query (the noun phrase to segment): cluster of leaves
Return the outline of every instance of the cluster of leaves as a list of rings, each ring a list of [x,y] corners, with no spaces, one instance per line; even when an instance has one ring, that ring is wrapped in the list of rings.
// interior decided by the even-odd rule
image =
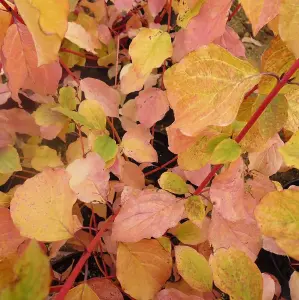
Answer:
[[[270,300],[280,295],[280,287],[274,275],[260,272],[255,262],[261,248],[299,261],[299,191],[295,186],[285,190],[269,177],[276,173],[299,167],[299,83],[299,0],[242,0],[235,8],[230,0],[116,0],[112,1],[96,0],[0,0],[0,59],[1,71],[0,96],[0,184],[10,190],[0,193],[0,299],[75,299],[90,300],[103,299],[122,300],[125,295],[138,300],[197,300],[220,299],[222,292],[237,300]],[[242,7],[252,25],[254,36],[267,23],[275,35],[258,68],[247,61],[244,46],[227,21]],[[154,146],[155,123],[162,120],[170,109],[174,114],[174,122],[166,128],[169,150],[176,156],[167,163],[159,167],[159,154]],[[50,261],[61,255],[61,247],[84,252],[78,263],[60,274],[52,270]],[[88,77],[81,80],[81,70],[99,68],[106,74],[105,81]],[[88,258],[93,255],[101,273],[97,278],[88,279]],[[290,279],[292,299],[299,299],[299,274],[295,270]],[[85,279],[71,288],[85,264]],[[87,221],[81,214],[83,206],[90,208],[91,216]],[[158,182],[153,181],[150,174],[161,172]],[[16,177],[23,183],[15,185]],[[166,169],[176,161],[176,167]],[[209,182],[221,168],[209,187]]]

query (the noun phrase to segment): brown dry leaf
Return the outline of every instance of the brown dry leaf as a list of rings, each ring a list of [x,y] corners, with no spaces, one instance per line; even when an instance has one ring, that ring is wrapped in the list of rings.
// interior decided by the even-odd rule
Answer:
[[[96,294],[98,296],[100,300],[122,300],[124,299],[122,294],[117,286],[113,284],[113,282],[107,279],[99,278],[92,278],[86,282]]]

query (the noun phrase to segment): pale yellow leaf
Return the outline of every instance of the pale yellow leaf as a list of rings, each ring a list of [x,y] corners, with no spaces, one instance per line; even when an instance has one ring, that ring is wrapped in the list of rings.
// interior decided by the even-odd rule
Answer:
[[[99,298],[97,295],[88,284],[84,283],[82,283],[75,287],[70,290],[67,294],[64,299],[67,300],[99,300]]]
[[[292,91],[285,95],[288,103],[288,118],[284,127],[286,129],[292,132],[296,132],[299,128],[299,89],[295,89],[297,90]]]
[[[284,161],[287,166],[292,167],[299,168],[299,131],[296,131],[291,138],[284,146],[280,147],[278,151],[279,151],[282,156]]]

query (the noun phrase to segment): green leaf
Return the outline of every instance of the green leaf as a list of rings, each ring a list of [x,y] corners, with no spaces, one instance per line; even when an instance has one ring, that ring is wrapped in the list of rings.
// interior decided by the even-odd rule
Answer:
[[[68,67],[69,68],[71,68],[75,66],[75,65],[84,66],[86,61],[86,58],[79,56],[78,55],[66,52],[59,52],[59,56]],[[84,51],[77,46],[77,45],[66,39],[65,39],[62,45],[62,48],[64,48],[75,51],[76,52],[82,53],[82,55],[84,55]],[[74,0],[69,0],[72,1]],[[79,0],[75,0],[77,1]]]
[[[294,133],[290,140],[283,146],[278,149],[278,150],[282,156],[284,161],[287,166],[292,167],[299,168],[299,131],[296,131],[298,132]]]
[[[231,139],[225,139],[219,143],[215,148],[212,154],[211,159],[211,163],[214,164],[222,164],[234,161],[239,158],[242,152],[241,148],[237,142]]]
[[[164,172],[159,179],[158,182],[161,188],[172,193],[180,195],[187,193],[188,193],[188,187],[185,181],[178,175],[172,172]]]
[[[255,210],[255,217],[263,234],[267,236],[279,239],[282,238],[295,239],[299,239],[299,191],[291,190],[283,190],[269,193],[264,197],[258,205]]]
[[[106,162],[114,158],[116,155],[118,151],[118,148],[116,143],[114,139],[110,138],[108,135],[104,135],[102,136],[98,136],[95,141],[93,150],[100,155],[105,162]]]
[[[5,174],[14,172],[23,170],[22,169],[22,167],[21,167],[19,155],[16,149],[12,146],[8,145],[8,146],[1,148],[0,149],[0,173]]]
[[[49,288],[51,280],[50,271],[50,267],[48,258],[42,251],[38,244],[35,240],[31,240],[24,253],[16,263],[14,267],[14,271],[17,277],[17,278],[10,286],[3,290],[0,296],[0,300],[43,300],[47,298],[49,292]]]
[[[77,103],[76,96],[76,92],[74,88],[72,87],[62,87],[59,91],[59,96],[58,100],[62,107],[72,110],[75,110],[76,108]]]
[[[197,245],[205,241],[206,237],[207,236],[203,235],[202,229],[190,221],[189,220],[185,222],[177,225],[174,232],[173,233],[182,243],[190,245]]]
[[[47,126],[59,124],[64,124],[67,118],[56,110],[60,108],[55,104],[41,104],[33,114],[33,116],[37,125],[43,126]]]
[[[211,269],[205,257],[192,248],[187,246],[175,246],[175,252],[176,262],[179,273],[183,278],[192,288],[197,290],[201,292],[207,292],[212,290],[213,278]]]
[[[92,127],[90,128],[100,130],[104,130],[106,126],[106,116],[104,111],[101,105],[98,101],[94,100],[86,100],[82,102],[81,101],[78,112],[88,120]]]
[[[213,271],[214,283],[218,288],[229,295],[231,300],[262,300],[263,288],[263,281],[261,273],[255,263],[243,252],[232,247],[228,249],[221,249],[217,250],[213,257],[211,255],[210,264]]]
[[[205,206],[203,200],[200,196],[190,196],[185,203],[185,208],[187,215],[188,218],[192,221],[201,221],[205,218],[206,214]]]
[[[207,144],[206,148],[207,152],[212,154],[218,144],[224,140],[230,137],[228,136],[230,135],[225,134],[221,134],[209,140],[209,142]]]

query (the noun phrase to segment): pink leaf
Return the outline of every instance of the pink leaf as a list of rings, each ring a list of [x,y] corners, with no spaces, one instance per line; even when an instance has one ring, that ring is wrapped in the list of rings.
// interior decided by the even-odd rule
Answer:
[[[219,37],[214,40],[214,43],[226,49],[230,52],[235,56],[241,57],[245,57],[245,48],[238,35],[231,27],[227,26],[226,25],[226,29],[222,36]]]
[[[209,173],[210,173],[211,169],[211,165],[209,164],[206,165],[200,169],[195,171],[184,171],[184,173],[188,181],[189,181],[193,184],[197,186],[199,186]]]
[[[137,112],[137,118],[141,124],[148,128],[152,127],[157,121],[161,120],[169,109],[169,105],[167,97],[166,92],[161,90],[157,88],[150,88],[140,92],[138,97],[135,98],[136,102]]]
[[[196,143],[197,137],[187,136],[183,134],[180,130],[171,126],[166,128],[166,132],[167,130],[168,141],[169,147],[168,147],[170,151],[176,154],[183,152]]]
[[[104,82],[100,80],[92,78],[86,78],[81,81],[80,87],[85,94],[85,98],[92,100],[97,100],[101,104],[106,115],[112,117],[118,117],[119,113],[120,95],[118,91],[109,86]]]
[[[254,261],[255,261],[260,250],[262,246],[262,242],[261,235],[259,228],[255,220],[251,219],[246,219],[235,222],[229,221],[223,218],[220,214],[213,210],[209,233],[209,240],[213,247],[214,251],[221,248],[226,248],[233,247],[240,250],[244,252]]]
[[[106,202],[108,194],[109,188],[109,174],[107,170],[105,170],[105,163],[98,154],[92,152],[87,154],[86,158],[78,159],[69,164],[66,170],[71,176],[69,183],[71,188],[77,195],[80,200],[84,202],[89,203],[95,201],[102,202]]]
[[[187,295],[180,291],[176,289],[172,288],[168,289],[161,290],[157,295],[156,294],[155,300],[202,300],[204,299],[200,297],[195,295]]]
[[[251,152],[248,157],[250,162],[249,166],[249,170],[256,170],[265,175],[270,176],[274,174],[279,170],[283,163],[283,159],[278,149],[284,145],[283,141],[282,141],[277,133],[273,138],[268,141],[264,150],[260,152]]]
[[[57,125],[41,126],[40,129],[41,133],[41,137],[48,140],[52,140],[57,137],[58,133],[59,134],[63,127],[63,124],[59,124]]]
[[[263,281],[263,293],[262,300],[272,300],[275,294],[275,282],[270,275],[266,273],[262,273]]]
[[[269,237],[263,236],[263,246],[262,244],[263,249],[264,249],[272,253],[279,255],[287,255],[277,244],[275,240],[275,239]]]
[[[126,186],[122,194],[122,201],[123,205],[113,224],[112,236],[116,241],[129,242],[137,242],[144,238],[149,238],[153,237],[157,238],[162,236],[169,228],[176,226],[183,216],[184,210],[184,199],[177,198],[171,194],[162,190],[146,190],[140,191]]]
[[[86,282],[92,289],[101,300],[123,300],[123,296],[119,289],[110,280],[102,278],[92,278]]]
[[[0,84],[0,105],[1,105],[7,102],[7,100],[11,97],[11,93],[6,83],[4,84]]]
[[[3,57],[4,57],[3,66],[6,74],[9,80],[8,82],[8,86],[12,94],[12,97],[15,101],[20,102],[18,94],[20,88],[30,89],[35,92],[42,95],[55,94],[62,74],[62,70],[58,62],[54,62],[50,64],[44,65],[37,67],[37,55],[32,37],[26,26],[19,23],[18,25],[14,24],[10,26],[7,32],[2,49]]]
[[[7,257],[11,254],[16,253],[17,249],[21,243],[23,243],[26,239],[27,238],[21,236],[18,230],[15,226],[13,222],[10,214],[10,210],[6,208],[0,208],[0,217],[1,221],[0,234],[0,257]]]
[[[231,164],[228,169],[227,169],[213,180],[210,190],[210,196],[215,210],[219,212],[225,219],[232,221],[237,221],[243,219],[247,217],[247,213],[245,209],[244,200],[243,198],[244,194],[244,180],[243,175],[244,165],[243,161],[240,157],[239,159],[232,163]]]
[[[36,136],[40,135],[40,130],[33,117],[29,113],[22,109],[14,108],[13,109],[5,110],[4,109],[0,111],[0,129],[1,131],[3,127],[4,128],[8,131],[12,132],[16,132],[22,134],[26,134],[34,136]]]
[[[1,129],[0,134],[0,148],[5,147],[8,145],[12,145],[14,144],[14,140],[15,138],[14,134],[5,130],[6,129]]]
[[[120,11],[127,11],[133,8],[133,5],[135,0],[114,0],[115,7]]]
[[[198,15],[191,20],[188,25],[186,29],[183,29],[176,33],[174,43],[173,61],[177,62],[190,52],[195,50],[214,41],[218,37],[222,36],[225,31],[225,28],[227,20],[228,12],[231,5],[231,0],[226,0],[222,1],[216,0],[207,0],[203,5]]]
[[[99,39],[103,44],[108,45],[112,38],[112,36],[108,26],[104,24],[99,24],[98,27],[98,31]]]
[[[134,163],[128,161],[124,161],[122,166],[121,169],[121,181],[125,183],[124,184],[133,188],[139,189],[143,189],[145,186],[145,178],[143,173],[141,169]]]
[[[168,0],[148,0],[148,6],[151,13],[153,17],[156,17],[158,14],[163,8],[166,5],[167,1]]]

